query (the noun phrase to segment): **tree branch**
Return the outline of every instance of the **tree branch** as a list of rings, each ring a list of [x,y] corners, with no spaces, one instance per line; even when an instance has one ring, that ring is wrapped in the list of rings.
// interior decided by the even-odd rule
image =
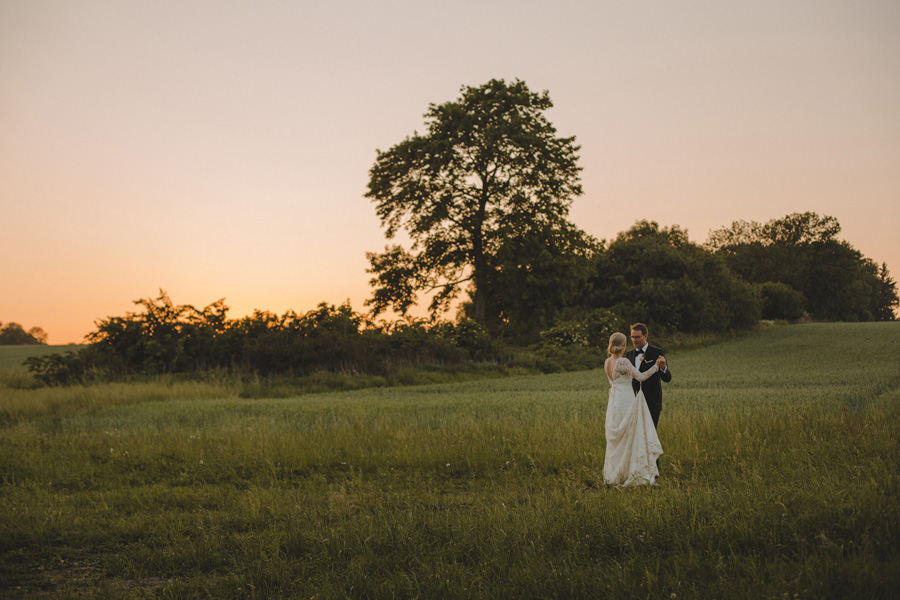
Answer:
[[[469,276],[469,277],[453,282],[442,284],[435,285],[424,289],[425,292],[429,292],[439,288],[444,288],[444,289],[472,280],[474,276]]]

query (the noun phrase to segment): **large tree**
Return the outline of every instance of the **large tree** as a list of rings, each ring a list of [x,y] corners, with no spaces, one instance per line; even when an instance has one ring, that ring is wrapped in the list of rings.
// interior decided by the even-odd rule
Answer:
[[[419,293],[435,292],[430,307],[432,315],[447,309],[466,281],[471,283],[472,317],[484,323],[490,302],[488,296],[497,254],[507,241],[534,231],[572,227],[566,220],[573,197],[581,194],[577,150],[573,137],[560,137],[543,113],[553,106],[547,92],[534,93],[521,81],[492,80],[478,87],[463,86],[458,100],[430,106],[425,116],[427,131],[422,135],[415,133],[388,150],[377,154],[365,196],[372,200],[389,240],[404,230],[412,243],[408,250],[399,245],[388,246],[383,253],[367,253],[374,291],[367,303],[376,315],[391,307],[402,315],[416,302]]]

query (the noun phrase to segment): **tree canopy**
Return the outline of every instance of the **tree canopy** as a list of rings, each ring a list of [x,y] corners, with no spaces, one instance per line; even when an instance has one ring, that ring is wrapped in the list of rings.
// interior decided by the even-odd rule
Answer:
[[[34,327],[27,331],[18,323],[10,322],[4,325],[0,322],[0,345],[25,345],[46,344],[48,339],[47,333],[40,327]]]
[[[811,212],[804,213],[792,213],[780,219],[773,219],[764,224],[759,222],[739,220],[732,222],[731,226],[718,229],[710,232],[706,246],[713,251],[747,244],[758,244],[766,247],[774,244],[793,245],[834,241],[842,229],[836,218]]]
[[[432,103],[425,115],[427,131],[422,135],[416,133],[384,152],[379,151],[371,173],[366,196],[376,204],[376,210],[389,240],[402,231],[408,235],[412,246],[388,245],[382,253],[367,253],[374,291],[367,304],[376,315],[391,307],[403,315],[416,302],[419,293],[435,292],[429,308],[433,315],[446,309],[468,281],[472,297],[471,316],[485,323],[489,308],[496,311],[496,302],[489,297],[499,269],[517,268],[518,259],[509,257],[511,239],[526,237],[536,243],[564,230],[567,235],[589,239],[566,220],[572,199],[582,193],[575,137],[560,137],[543,113],[553,106],[547,92],[534,93],[520,79],[509,83],[495,79],[477,87],[462,86],[459,99],[438,105]]]
[[[491,331],[502,333],[506,339],[515,343],[527,343],[539,340],[541,330],[551,327],[563,308],[578,304],[593,273],[594,257],[601,249],[599,242],[569,224],[563,223],[557,227],[531,228],[505,240],[490,259],[490,268],[485,282],[488,292],[486,324]]]
[[[898,303],[896,285],[883,263],[880,268],[848,243],[836,238],[841,229],[836,217],[807,212],[790,214],[763,224],[755,222],[735,221],[731,226],[711,232],[706,246],[725,260],[729,268],[744,281],[755,284],[780,283],[800,293],[807,313],[813,318],[832,321],[893,320]],[[766,285],[763,290],[770,293],[778,289]],[[784,299],[784,291],[782,287],[779,293]],[[795,306],[788,311],[796,312]]]
[[[676,225],[669,228],[661,228],[657,223],[644,220],[618,235],[605,251],[597,255],[595,273],[591,280],[591,288],[583,300],[589,308],[609,308],[624,319],[619,328],[626,328],[630,322],[642,321],[668,332],[709,332],[752,327],[760,318],[761,302],[758,291],[738,278],[730,271],[722,258],[689,241],[686,231]]]

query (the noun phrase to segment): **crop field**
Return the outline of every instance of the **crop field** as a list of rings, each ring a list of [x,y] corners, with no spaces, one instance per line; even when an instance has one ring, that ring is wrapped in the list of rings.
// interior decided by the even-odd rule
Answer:
[[[900,323],[781,325],[713,346],[669,354],[674,381],[666,386],[659,432],[664,449],[659,486],[637,489],[606,487],[602,481],[607,383],[603,370],[247,400],[225,382],[154,382],[32,389],[8,351],[0,365],[0,597],[26,598],[896,598],[900,590]]]
[[[58,346],[38,345],[12,346],[0,346],[0,372],[12,370],[21,365],[24,359],[33,356],[43,356],[54,353],[63,353],[70,350],[76,350],[82,346],[74,345],[62,345]]]

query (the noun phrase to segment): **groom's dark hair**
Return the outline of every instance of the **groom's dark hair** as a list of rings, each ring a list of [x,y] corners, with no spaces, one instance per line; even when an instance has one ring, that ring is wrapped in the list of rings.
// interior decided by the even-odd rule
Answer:
[[[644,324],[639,322],[634,324],[629,327],[633,330],[637,330],[641,332],[642,334],[646,336],[649,332],[647,326]]]

